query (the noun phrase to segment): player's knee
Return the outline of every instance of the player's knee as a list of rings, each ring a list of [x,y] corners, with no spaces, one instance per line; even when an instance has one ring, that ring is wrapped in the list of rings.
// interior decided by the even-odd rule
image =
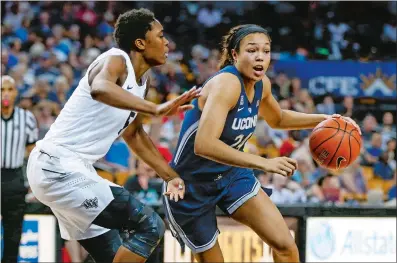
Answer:
[[[141,233],[146,232],[150,235],[152,239],[160,239],[164,236],[165,230],[165,225],[163,221],[159,215],[150,207],[143,204],[130,196],[130,209],[129,216],[131,220],[135,226],[134,228],[136,232],[140,232]]]
[[[133,232],[129,236],[129,238],[125,239],[122,245],[127,248],[134,253],[139,255],[147,259],[153,251],[157,246],[164,235],[165,231],[165,225],[163,221],[159,215],[153,211],[152,213],[143,218],[135,228]]]
[[[163,237],[165,232],[165,225],[163,221],[159,215],[154,212],[142,222],[139,227],[141,229],[140,231],[154,242],[158,243]]]

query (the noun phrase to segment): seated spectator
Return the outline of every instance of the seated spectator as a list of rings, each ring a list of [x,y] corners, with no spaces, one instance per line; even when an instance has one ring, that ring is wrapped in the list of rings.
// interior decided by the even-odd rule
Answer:
[[[316,184],[315,184],[308,190],[307,194],[310,202],[321,203],[326,202],[339,203],[343,203],[343,191],[341,188],[338,178],[329,173],[319,179]]]
[[[35,71],[35,76],[46,80],[49,84],[53,84],[58,76],[60,75],[59,69],[54,66],[54,59],[53,55],[49,52],[45,51],[40,57],[40,62],[39,66]]]
[[[353,117],[354,105],[354,100],[352,96],[346,96],[348,97],[344,97],[342,105],[338,108],[337,113],[342,115],[343,116],[349,117]]]
[[[305,160],[306,163],[309,167],[309,169],[312,173],[315,169],[315,166],[313,160],[313,159],[310,153],[309,142],[309,138],[306,138],[302,140],[298,147],[294,150],[290,156],[292,158],[296,160]]]
[[[323,101],[323,103],[317,105],[317,112],[322,114],[326,114],[330,115],[335,114],[336,111],[334,102],[331,96],[326,96]]]
[[[305,202],[306,201],[306,197],[305,193],[301,188],[295,189],[294,190],[296,191],[292,191],[292,190],[287,188],[288,180],[288,178],[284,176],[276,174],[273,174],[272,177],[271,184],[266,187],[273,190],[272,194],[269,198],[276,204],[290,204],[294,203]]]
[[[375,132],[372,136],[370,146],[365,148],[364,150],[363,159],[363,165],[373,166],[379,159],[382,153],[381,144],[382,146],[382,138],[380,134]]]
[[[301,112],[308,113],[314,113],[315,111],[315,105],[312,98],[309,93],[307,89],[303,89],[299,91],[299,94],[297,99],[293,106],[294,110]]]
[[[364,176],[363,168],[360,165],[361,160],[359,158],[354,162],[339,175],[340,181],[343,188],[347,190],[347,192],[354,194],[366,194],[368,190],[367,182]]]
[[[362,123],[361,132],[362,130],[362,138],[364,143],[364,147],[366,147],[368,146],[371,139],[373,133],[377,131],[376,130],[378,126],[378,124],[375,117],[372,115],[367,115],[364,119]]]
[[[374,175],[385,180],[391,180],[393,177],[393,170],[389,164],[388,159],[388,154],[389,153],[386,152],[382,153],[379,159],[375,164],[374,167]]]
[[[39,139],[42,139],[49,130],[51,126],[55,121],[56,117],[59,113],[60,109],[59,110],[59,105],[55,103],[48,100],[42,100],[34,107],[33,112],[36,118],[38,123],[39,133]]]
[[[386,143],[392,138],[396,136],[396,128],[394,124],[394,117],[392,113],[391,112],[387,112],[383,114],[382,125],[379,131],[382,135],[382,148],[386,148]]]
[[[161,205],[162,189],[162,180],[156,177],[156,172],[151,167],[141,160],[137,160],[137,166],[136,175],[129,177],[125,183],[124,188],[134,195],[138,200],[145,204],[152,206],[157,206]]]
[[[292,180],[298,183],[301,187],[305,188],[309,187],[313,182],[314,184],[312,176],[313,171],[312,169],[305,159],[297,159],[298,164],[298,168],[297,169],[291,177]]]

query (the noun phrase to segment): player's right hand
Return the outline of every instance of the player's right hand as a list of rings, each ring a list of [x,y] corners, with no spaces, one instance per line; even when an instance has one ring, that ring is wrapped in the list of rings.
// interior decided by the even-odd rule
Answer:
[[[183,180],[179,177],[175,177],[175,178],[167,182],[167,190],[164,194],[164,195],[169,196],[170,200],[175,200],[176,203],[179,199],[179,198],[182,199],[184,198],[185,190],[185,185]]]
[[[201,88],[196,89],[196,85],[193,88],[188,91],[185,92],[181,95],[176,98],[164,103],[157,106],[155,114],[157,116],[168,116],[172,115],[192,109],[193,109],[193,105],[189,104],[190,105],[183,105],[186,103],[190,101],[195,98],[199,97],[201,92]]]
[[[278,158],[268,159],[264,159],[263,164],[262,170],[267,172],[279,174],[283,176],[292,176],[294,172],[297,168],[297,164],[296,160],[286,157],[276,157]]]

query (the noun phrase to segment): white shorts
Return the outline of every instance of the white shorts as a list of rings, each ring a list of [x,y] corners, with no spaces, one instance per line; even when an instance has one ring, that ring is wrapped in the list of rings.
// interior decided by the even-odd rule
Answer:
[[[96,172],[92,165],[82,159],[76,154],[64,148],[44,141],[40,141],[31,153],[29,159],[27,169],[27,176],[32,192],[37,199],[44,204],[50,207],[57,219],[60,227],[61,237],[66,240],[82,240],[98,236],[110,230],[93,224],[94,220],[108,205],[114,198],[109,186],[119,186],[99,176]]]

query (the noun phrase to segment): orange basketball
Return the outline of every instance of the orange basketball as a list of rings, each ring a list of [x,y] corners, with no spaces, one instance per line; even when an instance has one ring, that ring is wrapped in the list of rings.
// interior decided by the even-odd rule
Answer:
[[[336,170],[344,168],[350,165],[359,156],[361,147],[361,137],[358,130],[349,122],[346,121],[342,118],[330,118],[318,124],[311,133],[309,140],[310,149],[313,159],[321,166],[329,169]]]

